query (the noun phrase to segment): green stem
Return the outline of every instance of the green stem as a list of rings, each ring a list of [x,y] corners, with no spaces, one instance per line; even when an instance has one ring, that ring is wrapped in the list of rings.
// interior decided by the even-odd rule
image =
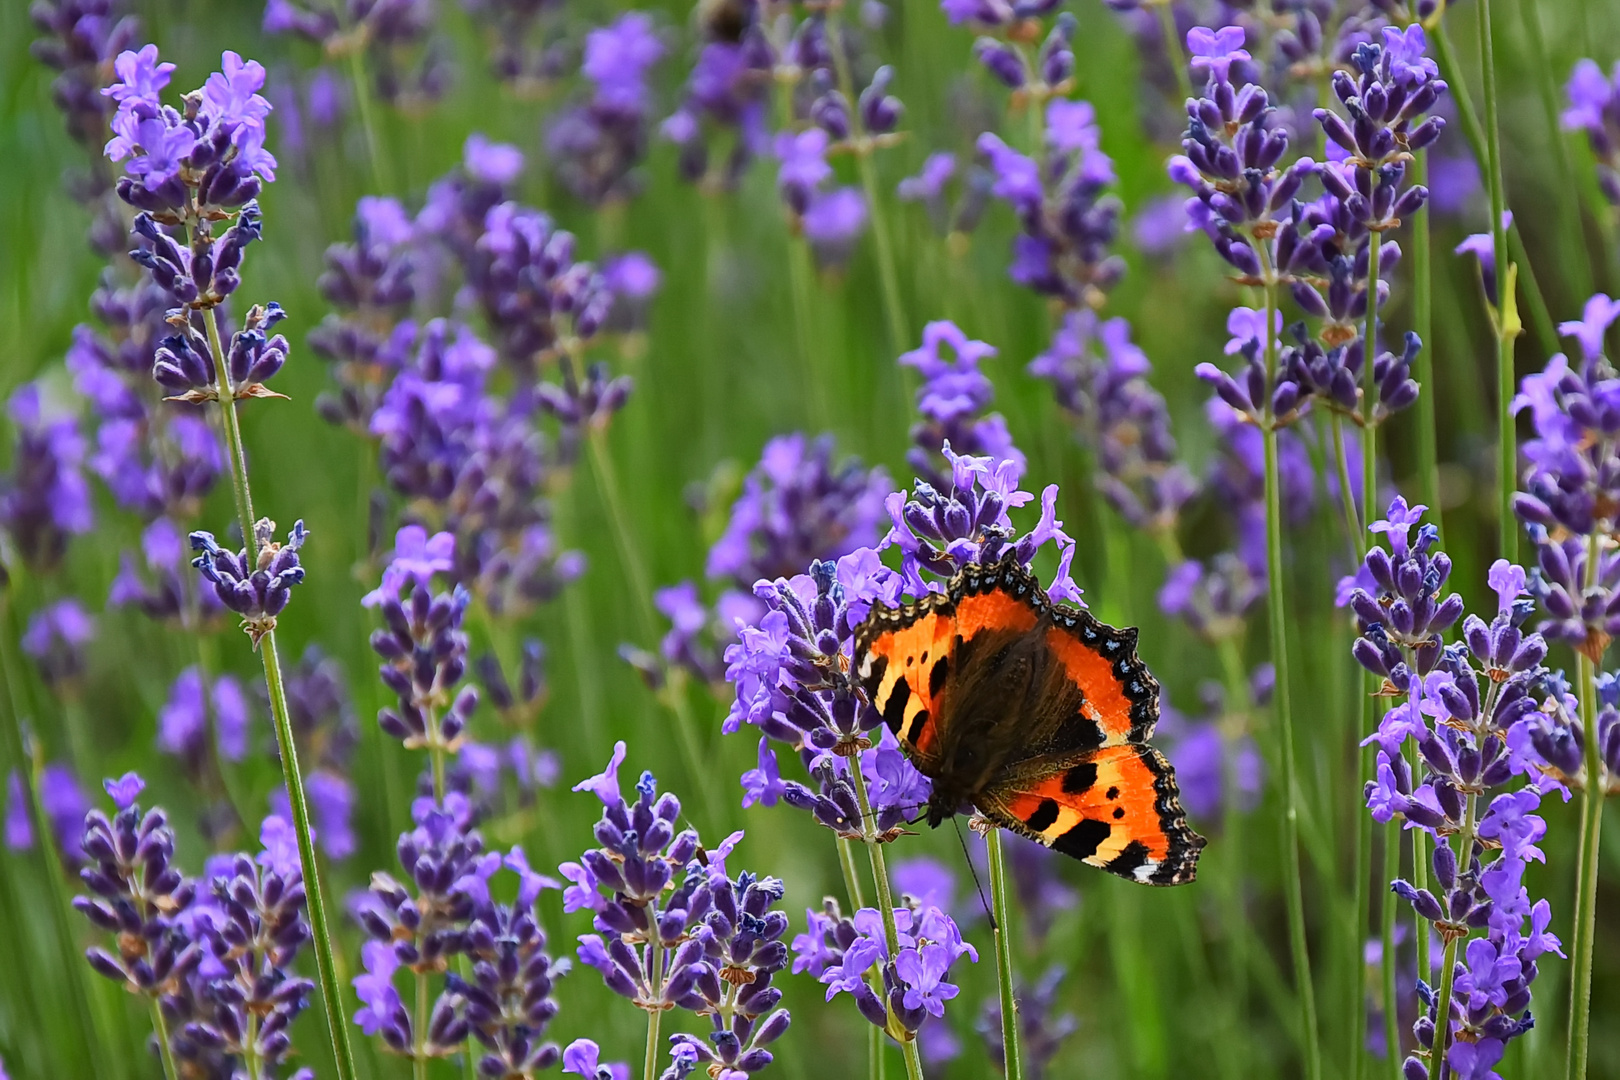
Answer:
[[[1427,841],[1428,835],[1423,829],[1409,830],[1412,840],[1412,882],[1415,889],[1424,890],[1428,888],[1430,860]],[[1420,919],[1414,918],[1414,934],[1418,977],[1428,983],[1432,978],[1432,970],[1429,927]],[[1408,740],[1406,747],[1409,765],[1415,776],[1420,774],[1421,756],[1415,740]]]
[[[648,1027],[644,1065],[643,1080],[657,1080],[659,1040],[662,1012],[656,1003],[661,994],[663,951],[655,933],[649,946],[650,960],[649,968],[651,997],[655,1003],[653,1007],[648,1009]],[[649,908],[649,924],[654,928],[658,927],[657,906],[655,902]]]
[[[589,445],[601,492],[613,524],[615,539],[635,597],[642,640],[652,640],[656,632],[650,578],[634,536],[619,488],[604,429],[596,428],[589,433]],[[683,669],[671,668],[662,699],[674,716],[677,737],[684,755],[689,775],[700,792],[706,814],[712,825],[724,819],[715,799],[713,785],[698,782],[707,772],[695,720],[691,712]]]
[[[1443,24],[1429,37],[1437,63],[1451,91],[1463,133],[1482,175],[1489,175],[1490,150],[1484,126],[1474,108]],[[1507,230],[1513,258],[1520,264],[1519,277],[1531,316],[1530,323],[1539,348],[1548,356],[1560,351],[1555,327],[1533,271],[1526,256],[1519,227],[1516,223]],[[1493,221],[1500,223],[1501,215],[1493,202]],[[1500,259],[1498,264],[1498,281],[1505,280]]]
[[[1357,814],[1353,854],[1353,880],[1354,924],[1348,951],[1352,954],[1347,988],[1353,1002],[1349,1040],[1352,1062],[1349,1077],[1360,1080],[1365,1053],[1365,1035],[1367,1028],[1367,1001],[1364,989],[1365,963],[1361,954],[1362,942],[1369,929],[1372,917],[1371,878],[1371,850],[1373,822],[1369,814]],[[1368,679],[1361,677],[1362,691],[1359,695],[1357,740],[1373,727],[1374,700],[1366,683]],[[1354,752],[1357,779],[1368,775],[1368,751],[1358,745]]]
[[[1269,631],[1275,678],[1273,699],[1280,737],[1285,808],[1283,825],[1284,887],[1307,1080],[1320,1080],[1322,1075],[1314,990],[1306,931],[1298,833],[1300,791],[1296,775],[1293,726],[1290,702],[1282,533],[1282,513],[1276,418],[1271,414],[1269,393],[1267,397],[1264,435]],[[1277,301],[1276,284],[1269,265],[1265,267],[1268,281],[1265,290],[1266,363],[1269,385],[1274,381],[1277,364],[1277,345],[1274,322]]]
[[[1396,940],[1395,935],[1397,906],[1387,892],[1381,905],[1381,979],[1384,1031],[1386,1043],[1386,1062],[1395,1080],[1401,1080],[1403,1075],[1397,990]],[[1400,876],[1400,858],[1403,821],[1397,817],[1385,825],[1382,882],[1392,882]],[[1358,815],[1371,820],[1369,814]]]
[[[180,1075],[175,1062],[171,1045],[167,1021],[158,998],[154,997],[148,999],[153,1029],[159,1046],[159,1052],[163,1070],[166,1080],[179,1080]]]
[[[1188,58],[1176,24],[1169,0],[1162,0],[1153,4],[1164,41],[1166,60],[1174,69],[1178,89],[1184,100],[1192,99],[1195,95],[1190,79]]]
[[[834,63],[836,77],[849,108],[850,140],[857,158],[857,168],[866,198],[876,251],[885,318],[893,354],[897,355],[909,348],[910,342],[900,294],[893,250],[871,160],[874,147],[864,129],[848,60],[841,39],[841,3],[835,2],[826,7],[825,32]]]
[[[364,58],[364,48],[357,45],[349,53],[349,68],[357,107],[366,141],[373,187],[379,195],[392,191],[392,184],[385,179],[385,165],[381,152],[374,119],[370,83],[366,76]]]
[[[875,833],[875,821],[859,756],[849,758],[849,774],[854,786],[860,811],[865,844],[877,893],[877,901],[884,926],[887,954],[891,961],[899,954],[898,935],[894,914],[893,900],[882,847]],[[915,1037],[899,1042],[907,1073],[908,1080],[923,1080],[920,1056]]]
[[[415,997],[414,1044],[412,1058],[412,1070],[414,1080],[426,1080],[428,1069],[428,1058],[426,1052],[427,1029],[429,1018],[429,986],[425,972],[417,971],[415,975],[416,992]]]
[[[1509,254],[1503,215],[1505,209],[1491,11],[1491,0],[1479,0],[1477,17],[1478,43],[1482,73],[1486,154],[1486,176],[1490,199],[1490,223],[1499,289],[1504,293],[1512,283],[1509,273]],[[1499,317],[1497,334],[1498,408],[1498,476],[1499,551],[1502,557],[1516,562],[1517,533],[1512,504],[1517,466],[1515,431],[1511,406],[1514,390],[1514,367],[1513,338],[1507,331],[1506,319]],[[1509,304],[1504,294],[1499,305],[1505,311]]]
[[[1357,562],[1365,555],[1366,537],[1356,508],[1343,431],[1342,416],[1336,412],[1330,412],[1329,424],[1340,492],[1341,510],[1352,554]]]
[[[1440,981],[1437,998],[1431,1063],[1444,1062],[1449,1048],[1451,1032],[1450,1015],[1458,947],[1466,934],[1449,938],[1444,947]],[[1455,850],[1459,869],[1471,865],[1475,833],[1476,796],[1468,793],[1465,797],[1465,816],[1461,832],[1454,839],[1458,841]],[[1439,1069],[1430,1070],[1439,1075]]]
[[[1590,1034],[1590,1003],[1596,923],[1601,831],[1604,796],[1598,729],[1594,662],[1577,649],[1577,673],[1580,713],[1585,734],[1584,749],[1585,784],[1581,796],[1582,830],[1571,961],[1571,997],[1565,1080],[1582,1080],[1586,1077]],[[1596,563],[1598,536],[1594,533],[1589,543],[1588,567]]]
[[[1363,336],[1363,381],[1361,407],[1363,421],[1361,455],[1363,476],[1362,519],[1369,527],[1379,512],[1377,489],[1377,417],[1378,393],[1373,360],[1377,352],[1378,296],[1382,235],[1374,232],[1369,240],[1367,310]],[[1392,1006],[1395,971],[1393,940],[1394,905],[1390,896],[1381,891],[1379,895],[1380,924],[1382,928],[1381,984],[1384,988],[1386,1036],[1393,1031],[1396,1037],[1388,1043],[1390,1055],[1398,1060],[1398,1033]],[[1371,915],[1372,899],[1368,877],[1371,871],[1371,818],[1358,814],[1357,895],[1367,895],[1365,909],[1358,903],[1357,916]],[[1357,925],[1349,943],[1352,962],[1349,970],[1360,972],[1361,937],[1367,930],[1366,919]],[[1385,870],[1389,868],[1392,850],[1396,861],[1395,873],[1385,875],[1385,881],[1398,876],[1399,843],[1397,823],[1393,842],[1388,828],[1385,832]],[[1369,752],[1358,745],[1352,753],[1361,777]],[[1363,1040],[1358,1035],[1353,1044],[1358,1067],[1364,1053]],[[1358,534],[1358,548],[1365,554],[1366,534]],[[1365,1013],[1365,995],[1359,994],[1358,1011]],[[1374,710],[1369,709],[1365,727],[1370,727]],[[1372,677],[1359,672],[1362,682],[1369,683]],[[1365,708],[1372,702],[1369,685]]]
[[[1431,519],[1438,524],[1442,518],[1434,396],[1435,392],[1433,355],[1435,346],[1432,336],[1432,295],[1431,214],[1426,207],[1419,211],[1413,224],[1412,249],[1413,327],[1423,345],[1415,361],[1413,375],[1421,388],[1417,403],[1417,465],[1422,498],[1430,508]],[[1412,164],[1413,184],[1425,186],[1428,182],[1428,151],[1418,151]]]
[[[992,890],[992,904],[996,925],[993,932],[999,990],[1000,1013],[1004,1052],[1004,1074],[1007,1080],[1022,1080],[1023,1072],[1016,1002],[1014,998],[1013,971],[1010,940],[1011,927],[1000,829],[993,827],[987,831],[988,869]]]
[[[564,605],[576,682],[581,725],[590,751],[594,754],[598,748],[601,728],[601,682],[588,599],[581,580],[564,589]],[[558,514],[559,543],[583,543],[579,504],[582,494],[576,477],[568,491],[560,493],[553,504]]]
[[[1578,186],[1570,156],[1567,137],[1561,125],[1559,95],[1552,76],[1555,66],[1549,57],[1538,4],[1533,0],[1519,0],[1518,11],[1524,30],[1529,62],[1542,110],[1542,122],[1551,142],[1556,172],[1556,191],[1575,192]],[[1587,248],[1581,221],[1581,204],[1579,200],[1554,200],[1554,211],[1561,226],[1569,230],[1569,245],[1563,249],[1584,257],[1570,257],[1560,265],[1570,276],[1570,283],[1577,296],[1586,297],[1593,292],[1590,265],[1585,255]]]
[[[356,1075],[334,957],[334,951],[311,833],[308,809],[273,628],[264,633],[259,645],[283,775],[296,832],[309,919],[316,956],[318,980],[339,1080],[355,1080]],[[203,316],[216,370],[216,387],[230,457],[235,501],[250,566],[255,564],[258,556],[250,489],[240,424],[228,376],[227,364],[219,327],[219,315],[217,307]]]

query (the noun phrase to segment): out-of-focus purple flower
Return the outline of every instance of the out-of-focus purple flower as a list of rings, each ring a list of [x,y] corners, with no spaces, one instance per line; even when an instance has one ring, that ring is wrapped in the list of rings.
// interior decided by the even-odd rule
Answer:
[[[240,762],[247,756],[251,715],[248,698],[240,682],[234,675],[222,674],[207,680],[200,668],[193,666],[184,670],[175,680],[167,702],[159,711],[157,745],[162,751],[180,758],[193,773],[200,773],[206,766],[210,754],[217,752],[225,761]]]
[[[890,477],[880,468],[869,470],[853,459],[834,465],[832,437],[826,435],[812,441],[799,433],[771,439],[764,448],[758,465],[744,479],[742,492],[733,505],[725,530],[709,552],[706,571],[711,578],[727,579],[744,589],[752,588],[756,581],[796,575],[814,559],[837,559],[860,548],[877,545],[884,513],[883,501],[891,489]]]
[[[69,537],[89,531],[93,522],[89,491],[81,470],[86,447],[72,416],[52,416],[46,409],[38,383],[29,383],[14,392],[7,409],[19,435],[10,475],[0,476],[0,523],[27,565],[46,572],[55,567],[65,553]]]
[[[1590,59],[1582,59],[1575,66],[1566,87],[1568,106],[1561,118],[1564,130],[1584,132],[1598,164],[1598,172],[1601,189],[1611,203],[1620,204],[1620,65],[1616,65],[1612,75],[1606,75],[1596,62]]]
[[[22,650],[34,660],[46,682],[55,686],[76,678],[84,668],[84,645],[95,637],[95,623],[89,613],[77,599],[67,598],[46,606],[32,616],[21,640]]]
[[[1199,485],[1179,459],[1165,400],[1146,378],[1152,367],[1143,351],[1132,342],[1130,325],[1122,318],[1102,320],[1088,307],[1067,313],[1047,349],[1029,364],[1028,372],[1051,383],[1058,402],[1070,416],[1076,432],[1096,457],[1100,470],[1093,481],[1115,509],[1133,525],[1151,531],[1174,530],[1182,507],[1196,494]]]
[[[1021,475],[1025,458],[1013,443],[1003,416],[986,411],[994,397],[994,385],[979,369],[980,361],[995,356],[995,348],[983,342],[970,340],[953,322],[938,320],[925,326],[921,347],[902,354],[898,362],[917,370],[923,378],[915,402],[923,420],[913,425],[907,461],[921,478],[938,488],[948,483],[940,448],[949,443],[957,452],[1016,461]],[[943,348],[948,347],[952,358],[945,357]]]

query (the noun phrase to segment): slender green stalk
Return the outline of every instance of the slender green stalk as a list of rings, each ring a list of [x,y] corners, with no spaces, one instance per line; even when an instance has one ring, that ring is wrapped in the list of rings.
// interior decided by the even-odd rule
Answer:
[[[427,974],[418,970],[415,974],[415,1010],[414,1029],[415,1043],[412,1056],[412,1070],[414,1080],[426,1080],[428,1069],[428,1059],[426,1051],[427,1033],[429,1018],[429,988]]]
[[[1184,100],[1193,98],[1195,94],[1190,79],[1190,66],[1183,42],[1177,28],[1169,0],[1159,0],[1153,5],[1164,40],[1166,60],[1174,69],[1178,89]]]
[[[1577,675],[1580,712],[1585,736],[1584,763],[1586,782],[1581,796],[1582,830],[1571,961],[1571,996],[1565,1080],[1582,1080],[1586,1077],[1590,1036],[1590,1000],[1594,951],[1602,817],[1605,793],[1601,785],[1602,764],[1597,730],[1594,662],[1577,649]],[[1589,544],[1588,567],[1596,563],[1598,537],[1595,533]]]
[[[1383,1021],[1387,1052],[1386,1063],[1395,1080],[1403,1077],[1397,993],[1396,939],[1395,934],[1397,906],[1386,889],[1381,908],[1381,989],[1383,1004]],[[1384,849],[1381,882],[1390,882],[1400,877],[1400,859],[1403,822],[1397,817],[1384,825]],[[1358,816],[1370,819],[1370,815],[1363,813]]]
[[[1436,1027],[1431,1055],[1431,1064],[1445,1061],[1451,1037],[1450,1008],[1452,1000],[1458,947],[1466,935],[1458,935],[1447,940],[1443,951],[1442,968],[1436,1005]],[[1475,839],[1476,819],[1476,796],[1468,793],[1465,797],[1465,812],[1463,828],[1455,838],[1458,863],[1462,867],[1469,864]],[[1489,708],[1482,710],[1482,715],[1489,715]]]
[[[1372,917],[1371,880],[1371,848],[1374,823],[1368,813],[1357,813],[1352,855],[1354,924],[1348,950],[1349,958],[1347,988],[1351,996],[1351,1025],[1348,1032],[1351,1057],[1350,1077],[1360,1080],[1365,1054],[1365,1033],[1367,1029],[1367,1002],[1364,987],[1366,965],[1361,954],[1361,942],[1369,929]],[[1370,731],[1374,723],[1374,700],[1368,688],[1366,678],[1361,678],[1362,691],[1358,696],[1358,744],[1362,733]],[[1369,775],[1368,751],[1358,745],[1354,753],[1357,780]]]
[[[285,786],[293,818],[306,894],[307,910],[317,962],[317,972],[328,1032],[340,1080],[354,1080],[356,1075],[342,995],[337,978],[334,950],[312,837],[308,808],[279,660],[274,628],[266,631],[259,644]],[[216,387],[231,465],[235,501],[250,565],[256,564],[258,554],[253,510],[240,424],[228,376],[228,368],[219,327],[219,315],[217,307],[204,316],[216,374]]]
[[[643,640],[651,640],[656,632],[650,578],[632,531],[619,488],[604,429],[593,429],[588,439],[601,493],[613,523],[615,539],[633,591]],[[711,825],[724,819],[722,812],[716,803],[712,785],[697,782],[706,774],[703,752],[687,695],[684,669],[672,668],[661,698],[674,715],[677,737],[686,760],[688,772],[698,790]]]
[[[656,1006],[648,1009],[648,1026],[644,1065],[643,1080],[657,1080],[662,1009]],[[658,998],[661,989],[663,950],[655,939],[650,948],[651,957],[650,986],[654,1001]],[[655,917],[649,920],[652,926],[657,927],[655,904],[652,913]]]
[[[349,52],[349,69],[358,112],[366,141],[373,188],[379,194],[386,194],[392,190],[392,184],[385,179],[386,165],[382,156],[375,123],[370,85],[365,69],[364,44],[356,42]]]
[[[849,773],[854,786],[861,815],[862,826],[877,894],[877,902],[884,926],[887,955],[892,958],[898,955],[899,949],[892,894],[882,847],[875,833],[875,821],[859,757],[850,758]],[[909,1080],[923,1080],[920,1056],[915,1038],[899,1042]]]
[[[1329,412],[1329,424],[1340,494],[1340,507],[1352,556],[1358,561],[1365,555],[1366,536],[1356,506],[1343,433],[1343,420],[1338,412]]]
[[[841,39],[841,3],[835,2],[827,5],[825,31],[840,89],[849,106],[850,140],[854,148],[858,172],[866,199],[877,259],[884,313],[892,351],[896,356],[911,346],[891,240],[872,161],[875,146],[864,128],[848,60]]]
[[[1014,997],[1010,915],[1000,829],[993,827],[987,831],[988,869],[992,891],[992,905],[996,924],[993,935],[997,964],[1000,1011],[1005,1063],[1004,1074],[1007,1080],[1022,1080],[1023,1073],[1017,1007]]]
[[[1437,64],[1451,91],[1465,139],[1483,175],[1487,175],[1490,153],[1485,128],[1474,108],[1443,23],[1430,37]],[[1518,265],[1526,302],[1530,309],[1531,325],[1539,349],[1549,356],[1559,351],[1557,332],[1524,247],[1516,221],[1507,231],[1512,258]],[[1500,222],[1501,214],[1493,208],[1493,220]],[[1498,261],[1498,275],[1500,281],[1502,262]]]
[[[1542,109],[1542,122],[1551,142],[1556,173],[1556,191],[1575,192],[1578,187],[1560,114],[1560,104],[1553,77],[1554,65],[1549,56],[1537,0],[1519,0],[1518,13],[1523,27],[1530,68]],[[1554,211],[1561,225],[1569,230],[1566,250],[1584,257],[1563,260],[1559,266],[1570,275],[1569,282],[1577,296],[1584,297],[1593,293],[1590,267],[1586,254],[1586,243],[1581,221],[1581,205],[1580,200],[1554,200]]]
[[[167,1022],[158,998],[154,997],[148,999],[153,1028],[159,1047],[159,1052],[163,1070],[166,1080],[180,1080],[180,1076],[174,1059]]]
[[[1284,889],[1307,1080],[1320,1080],[1322,1073],[1315,1000],[1305,923],[1298,827],[1300,793],[1296,772],[1293,727],[1290,698],[1282,533],[1282,513],[1278,448],[1278,429],[1267,396],[1264,437],[1269,633],[1275,680],[1273,700],[1279,733],[1285,808],[1283,825]],[[1274,381],[1278,360],[1274,316],[1277,309],[1276,284],[1268,264],[1265,294],[1265,354],[1269,385]],[[1264,243],[1257,250],[1266,251]]]
[[[1416,405],[1417,437],[1417,468],[1423,501],[1430,507],[1431,519],[1440,524],[1442,518],[1434,396],[1435,392],[1433,355],[1435,346],[1432,336],[1432,271],[1431,214],[1425,206],[1412,223],[1412,242],[1413,328],[1423,345],[1415,361],[1413,374],[1421,389]],[[1428,186],[1428,151],[1418,151],[1411,166],[1414,184]]]
[[[1362,446],[1362,521],[1369,527],[1378,513],[1377,476],[1377,408],[1378,398],[1373,359],[1376,354],[1378,319],[1378,294],[1382,233],[1373,233],[1369,242],[1366,322],[1363,329]],[[1385,890],[1378,891],[1382,945],[1380,963],[1381,985],[1384,989],[1386,1033],[1393,1033],[1390,1056],[1397,1060],[1398,1033],[1393,1010],[1396,959],[1393,940],[1394,902]],[[1371,869],[1371,829],[1368,815],[1358,814],[1357,895],[1367,894],[1366,913],[1370,914],[1372,905],[1369,877]],[[1398,876],[1400,824],[1385,828],[1385,871],[1393,855],[1396,865],[1394,873],[1386,875],[1386,879]],[[1368,713],[1353,756],[1359,766],[1365,767],[1370,751],[1359,747],[1359,740],[1371,726],[1375,709],[1371,709],[1371,684],[1363,707]],[[1350,939],[1351,971],[1358,973],[1362,947],[1359,939],[1368,927],[1364,920]],[[1364,1053],[1363,1040],[1357,1036],[1353,1044],[1358,1062]],[[1358,547],[1365,553],[1366,534],[1358,535]],[[1360,676],[1365,685],[1374,680],[1364,671]],[[1362,906],[1358,902],[1357,913],[1362,915]],[[1358,778],[1367,774],[1358,768]],[[1365,1011],[1364,994],[1360,1008]]]
[[[595,753],[601,729],[601,681],[588,602],[580,582],[562,591],[578,697],[578,707],[587,744]],[[579,504],[582,494],[576,478],[567,491],[560,493],[553,503],[556,512],[559,542],[582,543]]]
[[[1509,257],[1503,214],[1505,209],[1491,11],[1491,0],[1479,0],[1477,13],[1478,41],[1482,74],[1486,147],[1486,177],[1490,200],[1490,223],[1499,290],[1503,293],[1499,306],[1505,311],[1508,306],[1506,290],[1513,282],[1508,275]],[[1511,404],[1515,389],[1513,339],[1507,331],[1506,320],[1499,317],[1497,330],[1498,410],[1498,476],[1499,551],[1502,557],[1517,561],[1517,530],[1512,504],[1517,469],[1516,440]]]

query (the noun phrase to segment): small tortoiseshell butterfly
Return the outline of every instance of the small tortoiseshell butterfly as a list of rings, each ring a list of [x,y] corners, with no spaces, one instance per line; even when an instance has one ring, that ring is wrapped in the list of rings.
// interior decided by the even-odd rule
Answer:
[[[988,820],[1072,857],[1137,882],[1164,886],[1191,882],[1204,841],[1185,821],[1172,766],[1147,742],[1158,718],[1159,685],[1135,654],[1137,630],[1108,627],[1085,610],[1053,604],[1029,572],[1010,557],[997,564],[965,567],[946,590],[895,610],[875,605],[856,635],[856,666],[863,688],[914,764],[934,784],[927,820],[934,827],[971,802]]]

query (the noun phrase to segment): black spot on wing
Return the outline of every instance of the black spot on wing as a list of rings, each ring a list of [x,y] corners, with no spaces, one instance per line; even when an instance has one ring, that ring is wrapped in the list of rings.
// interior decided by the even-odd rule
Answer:
[[[1094,785],[1097,779],[1098,771],[1096,764],[1092,762],[1083,762],[1068,769],[1064,775],[1062,782],[1062,791],[1066,794],[1077,794],[1086,792]]]
[[[882,714],[885,723],[892,732],[899,735],[911,694],[910,684],[902,677],[896,680],[890,692],[888,699],[883,703]]]
[[[1039,833],[1050,827],[1058,818],[1060,811],[1058,804],[1053,799],[1043,799],[1035,811],[1025,823],[1032,832]]]
[[[1108,862],[1104,868],[1110,872],[1126,877],[1134,877],[1134,872],[1148,861],[1149,852],[1146,846],[1139,840],[1131,840],[1117,856]]]
[[[1112,828],[1108,823],[1089,819],[1082,819],[1052,844],[1055,850],[1074,858],[1084,860],[1092,857],[1103,842],[1110,836]]]
[[[947,657],[941,657],[935,661],[930,672],[929,683],[929,690],[930,698],[937,700],[946,683],[950,673],[950,665]]]

